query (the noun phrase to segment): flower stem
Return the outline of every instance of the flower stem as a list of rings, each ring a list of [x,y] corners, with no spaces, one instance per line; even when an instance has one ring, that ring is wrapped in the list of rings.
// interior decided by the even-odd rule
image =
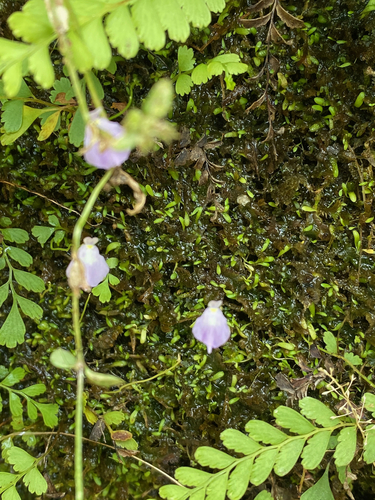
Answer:
[[[77,388],[75,418],[75,500],[84,500],[83,469],[82,441],[83,411],[84,372],[85,364],[80,324],[79,295],[73,291],[72,298],[72,309],[73,325],[75,340],[77,362],[76,366]],[[106,172],[93,190],[74,228],[72,243],[72,256],[76,255],[80,244],[82,232],[94,205],[101,191],[110,178],[113,173],[113,169]]]

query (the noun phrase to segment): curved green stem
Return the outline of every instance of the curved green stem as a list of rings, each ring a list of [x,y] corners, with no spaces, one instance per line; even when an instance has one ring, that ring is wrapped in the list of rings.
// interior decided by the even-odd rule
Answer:
[[[73,325],[75,340],[77,362],[76,366],[77,386],[76,406],[75,417],[75,496],[76,500],[84,500],[83,469],[82,441],[83,439],[82,431],[83,421],[83,404],[84,376],[85,364],[80,324],[79,296],[73,289],[72,300],[72,309]],[[110,178],[113,173],[113,169],[106,172],[93,190],[74,228],[72,242],[72,255],[74,259],[80,245],[82,232],[94,205],[101,191]]]

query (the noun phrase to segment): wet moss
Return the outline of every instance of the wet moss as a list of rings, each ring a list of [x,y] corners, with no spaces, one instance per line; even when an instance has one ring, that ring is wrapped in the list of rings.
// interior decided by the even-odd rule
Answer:
[[[374,94],[372,82],[374,13],[360,20],[360,7],[354,1],[308,2],[303,11],[295,6],[312,28],[292,32],[281,23],[276,26],[291,39],[291,45],[274,45],[271,50],[285,80],[276,78],[268,93],[275,109],[273,141],[265,141],[270,125],[266,104],[249,113],[244,110],[262,94],[266,80],[250,81],[246,75],[236,76],[236,89],[223,93],[219,77],[193,89],[190,96],[176,98],[170,119],[189,131],[187,144],[178,142],[145,158],[134,152],[125,167],[149,192],[144,212],[133,218],[125,214],[133,199],[130,190],[123,186],[101,195],[84,235],[98,236],[103,252],[112,241],[121,243],[107,255],[119,258],[119,266],[111,271],[120,279],[109,303],[102,304],[96,296],[90,297],[85,314],[83,328],[87,360],[94,369],[115,373],[127,382],[147,379],[175,365],[179,354],[183,360],[171,373],[114,394],[91,386],[86,387],[88,405],[99,414],[119,408],[127,415],[122,426],[132,432],[139,445],[141,457],[172,475],[177,466],[192,464],[195,449],[201,445],[221,446],[219,436],[227,426],[242,430],[247,419],[262,418],[272,422],[272,411],[287,398],[277,387],[274,376],[280,372],[295,379],[325,363],[313,355],[314,347],[324,347],[323,334],[327,329],[339,337],[342,349],[361,356],[366,377],[373,377],[375,330],[373,236]],[[75,380],[50,366],[49,355],[58,345],[74,349],[65,269],[69,259],[67,250],[77,215],[64,207],[80,210],[101,173],[88,168],[67,142],[67,131],[54,134],[46,143],[38,143],[36,128],[0,153],[1,191],[0,216],[11,217],[14,226],[30,231],[34,225],[48,225],[48,217],[55,214],[64,233],[60,244],[47,242],[43,249],[32,235],[26,249],[34,256],[33,270],[45,280],[48,291],[38,300],[45,313],[41,323],[27,322],[26,343],[14,350],[0,349],[0,360],[3,365],[24,365],[29,371],[27,382],[39,380],[48,386],[47,400],[60,403],[60,433],[73,431]],[[128,458],[122,466],[113,461],[113,451],[87,444],[84,449],[87,498],[141,498],[146,491],[150,498],[157,498],[157,487],[167,480]],[[177,46],[172,44],[158,55],[142,51],[133,62],[120,64],[114,77],[105,72],[99,76],[106,90],[105,107],[110,114],[113,103],[127,102],[131,85],[134,105],[139,105],[155,80],[175,70]],[[204,347],[193,340],[190,326],[209,300],[222,299],[233,333],[226,346],[207,357]],[[258,41],[264,50],[266,30],[245,37],[236,33],[238,18],[250,2],[230,3],[227,29],[197,57],[203,60],[215,56],[222,47],[240,53],[256,72],[254,57]],[[56,488],[73,498],[73,440],[61,436],[49,454],[47,472]],[[182,164],[175,160],[184,148],[190,153],[204,134],[223,143],[205,153],[209,162],[195,170],[193,161]],[[351,468],[357,475],[355,498],[365,498],[371,488],[371,468],[356,461]],[[339,382],[347,383],[351,372],[339,361],[332,359]],[[195,32],[188,43],[198,48],[208,41],[208,35]],[[358,378],[353,387],[353,399],[358,402],[366,384]],[[42,452],[47,438],[37,437],[32,453]],[[2,414],[4,432],[11,432],[6,403]],[[323,384],[310,394],[333,405],[332,399],[322,397]],[[279,488],[297,490],[286,481],[278,478]],[[359,92],[366,92],[362,106],[354,106]],[[335,481],[336,494],[342,497],[342,485]],[[84,432],[87,438],[93,427],[86,421]],[[360,235],[361,246],[355,246],[354,230]],[[266,54],[258,50],[257,57],[262,62]],[[292,483],[299,482],[297,467]],[[81,296],[82,309],[87,297]]]

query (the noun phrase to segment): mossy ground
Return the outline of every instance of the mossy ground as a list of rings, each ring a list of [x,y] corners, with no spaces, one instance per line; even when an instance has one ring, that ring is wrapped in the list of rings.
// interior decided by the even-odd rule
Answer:
[[[195,86],[189,96],[176,97],[170,117],[183,133],[181,140],[144,158],[135,151],[124,168],[148,190],[147,206],[134,218],[125,213],[132,203],[132,192],[123,186],[100,196],[84,235],[98,236],[102,254],[114,242],[106,256],[119,258],[119,266],[112,271],[121,281],[112,288],[112,300],[104,304],[91,294],[82,324],[87,360],[93,368],[114,373],[127,381],[145,380],[175,365],[179,355],[182,363],[160,378],[111,394],[95,387],[86,387],[87,403],[97,414],[120,408],[127,416],[121,427],[133,433],[142,458],[172,475],[177,466],[194,464],[194,450],[201,445],[220,446],[219,433],[230,426],[242,430],[249,419],[258,418],[272,422],[272,410],[285,402],[286,394],[278,389],[274,376],[280,372],[293,379],[330,362],[340,383],[348,383],[353,370],[343,361],[320,352],[325,329],[337,335],[341,354],[349,351],[361,358],[360,370],[371,379],[375,362],[375,288],[373,200],[375,78],[374,14],[360,18],[364,2],[334,0],[323,2],[283,2],[283,6],[312,26],[310,30],[291,30],[277,20],[278,30],[289,37],[291,44],[270,46],[279,67],[271,77],[267,95],[274,108],[274,138],[265,141],[270,125],[266,102],[249,114],[245,110],[264,93],[266,76],[249,82],[249,75],[237,76],[234,91],[225,90],[225,82],[217,77],[205,85]],[[47,142],[37,142],[37,125],[24,137],[1,151],[1,190],[0,215],[12,218],[13,226],[30,231],[34,225],[47,226],[49,215],[57,215],[65,235],[58,248],[49,242],[42,248],[33,236],[26,248],[34,256],[33,270],[46,281],[48,291],[41,297],[33,296],[45,310],[41,323],[27,322],[26,343],[13,350],[1,349],[0,363],[12,367],[22,365],[30,371],[25,385],[40,381],[48,386],[47,400],[60,403],[59,432],[73,432],[75,381],[50,365],[49,354],[58,346],[74,349],[70,318],[70,294],[65,275],[69,243],[77,215],[67,208],[79,211],[102,173],[88,168],[67,140],[68,120]],[[168,480],[129,458],[122,467],[112,459],[113,451],[88,444],[84,446],[86,498],[158,498],[157,488]],[[157,55],[143,50],[131,62],[119,62],[116,76],[105,72],[98,75],[106,93],[104,104],[109,115],[114,113],[113,103],[128,103],[130,88],[137,107],[157,79],[177,71],[177,44],[171,43]],[[219,36],[194,56],[202,61],[218,54],[222,48],[238,53],[257,72],[266,57],[266,28],[259,28],[257,34],[237,34],[238,18],[251,2],[232,1]],[[230,342],[210,355],[192,336],[191,324],[210,300],[224,299],[224,311],[233,330]],[[69,498],[73,498],[73,439],[59,437],[49,454],[45,469],[54,485]],[[354,484],[355,499],[368,498],[374,490],[371,467],[357,461],[351,466],[358,479]],[[283,498],[296,498],[302,467],[297,465],[291,477],[271,479]],[[352,387],[352,400],[358,403],[362,393],[370,388],[357,375]],[[193,33],[187,45],[201,48],[210,38],[208,31]],[[322,396],[324,382],[310,394],[333,406],[335,402],[331,396]],[[31,453],[43,452],[49,437],[38,436]],[[333,477],[334,498],[346,498],[342,485]],[[2,414],[2,433],[11,432],[6,404]],[[205,158],[221,169],[206,163],[196,170],[194,158]],[[253,487],[243,498],[251,500],[259,490]],[[85,421],[84,434],[88,438],[93,426]],[[29,422],[34,431],[48,430]],[[206,133],[209,147],[199,141]],[[48,95],[34,88],[42,99]],[[82,308],[88,296],[82,294]]]

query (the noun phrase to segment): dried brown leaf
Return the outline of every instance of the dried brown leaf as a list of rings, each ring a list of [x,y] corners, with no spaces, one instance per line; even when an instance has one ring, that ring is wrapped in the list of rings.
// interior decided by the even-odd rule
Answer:
[[[257,12],[261,10],[265,9],[273,4],[275,0],[261,0],[254,5],[249,7],[248,12],[248,13]]]
[[[118,111],[122,111],[127,105],[127,103],[123,102],[117,102],[119,103],[114,102],[111,106],[111,109],[114,109]]]
[[[245,110],[246,112],[247,113],[248,113],[259,107],[265,101],[266,97],[266,92],[263,93],[263,94],[257,101],[253,102],[251,106]]]
[[[261,142],[263,143],[268,142],[272,140],[274,137],[274,130],[271,122],[270,124],[266,138]]]
[[[293,28],[304,28],[305,24],[302,20],[298,19],[290,14],[278,3],[277,2],[276,9],[277,13],[280,18],[288,27]]]
[[[76,100],[72,98],[73,99],[66,100],[66,94],[65,92],[61,92],[59,93],[58,93],[55,99],[55,102],[57,102],[60,104],[65,105],[72,104],[70,105],[75,105],[77,104]]]
[[[178,155],[174,161],[174,165],[177,166],[183,166],[185,165],[189,162],[191,162],[191,152],[187,149],[183,149]]]
[[[272,41],[272,42],[277,43],[281,43],[279,42],[289,45],[293,44],[291,40],[285,40],[280,33],[276,28],[274,24],[272,22],[271,28],[269,32],[269,35]]]
[[[272,12],[270,12],[270,13],[264,16],[254,19],[249,20],[243,19],[241,19],[241,22],[245,28],[250,28],[263,26],[269,22],[271,18]]]
[[[99,418],[95,424],[90,434],[89,439],[95,441],[99,441],[101,438],[104,432],[105,428],[105,423],[103,419]]]
[[[112,440],[117,441],[126,441],[132,438],[132,433],[129,432],[124,430],[119,430],[111,433],[111,436]]]
[[[197,184],[201,185],[205,184],[207,181],[209,177],[209,174],[207,170],[205,169],[202,173],[201,178],[200,176],[199,183]]]

